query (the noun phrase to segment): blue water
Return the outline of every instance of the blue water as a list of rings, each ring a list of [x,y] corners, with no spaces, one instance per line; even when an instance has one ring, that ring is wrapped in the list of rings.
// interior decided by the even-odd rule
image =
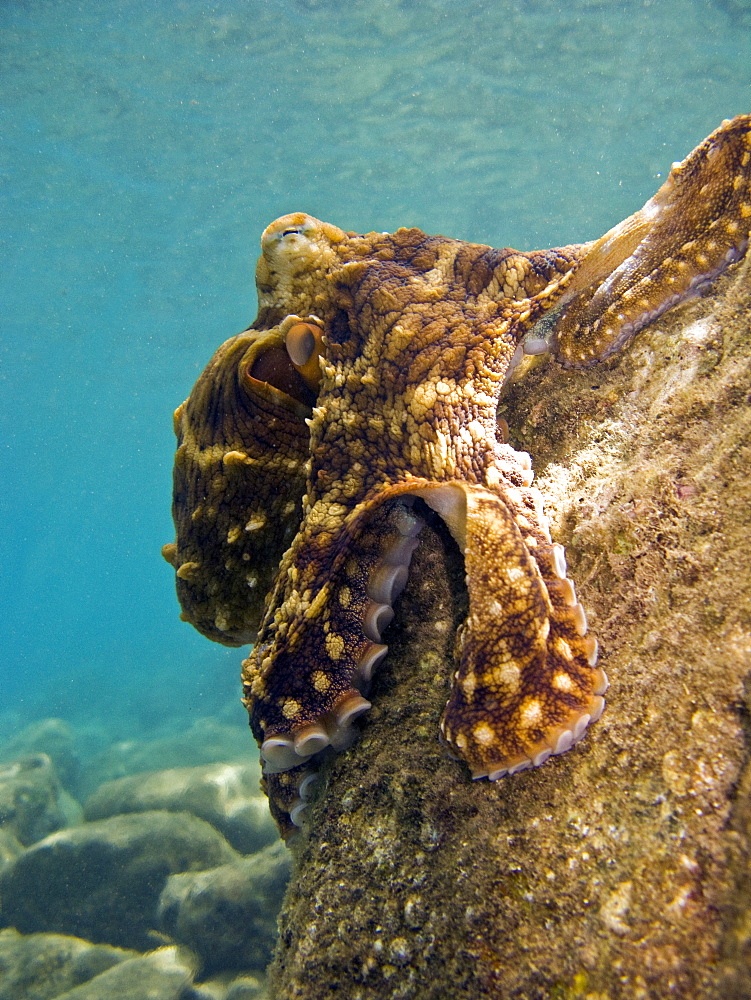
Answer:
[[[172,415],[218,343],[247,325],[256,313],[252,274],[261,230],[278,215],[301,209],[348,229],[367,231],[413,225],[454,237],[528,249],[595,238],[646,201],[669,168],[726,117],[751,110],[751,3],[743,0],[637,0],[625,3],[468,0],[235,0],[214,4],[195,1],[7,0],[1,6],[2,174],[1,516],[0,737],[35,718],[58,714],[82,726],[94,719],[118,739],[236,706],[240,652],[215,647],[179,621],[171,573],[158,551],[173,535],[170,517]]]

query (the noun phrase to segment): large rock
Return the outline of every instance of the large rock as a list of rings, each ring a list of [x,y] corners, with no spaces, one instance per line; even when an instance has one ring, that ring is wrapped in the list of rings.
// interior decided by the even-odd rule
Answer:
[[[278,839],[276,826],[270,815],[266,798],[259,791],[259,766],[255,764],[213,764],[200,767],[171,769],[132,776],[105,783],[85,802],[86,819],[97,820],[118,814],[153,810],[186,811],[207,821],[220,831],[235,849],[246,854],[254,852]]]
[[[0,871],[21,854],[23,853],[24,848],[14,835],[8,830],[0,827]]]
[[[47,718],[31,723],[0,744],[0,761],[6,762],[32,755],[47,754],[54,764],[56,774],[65,788],[75,793],[80,772],[80,761],[75,746],[75,736],[69,724],[60,718]]]
[[[198,718],[190,728],[149,741],[137,740],[125,740],[114,743],[87,764],[81,777],[84,799],[104,783],[130,775],[183,766],[198,766],[221,761],[228,762],[247,763],[258,757],[247,729],[247,716],[244,724],[238,713],[237,725],[229,725],[211,718]]]
[[[0,926],[12,926],[23,933],[53,931],[139,950],[154,947],[158,900],[169,874],[206,869],[236,860],[238,855],[212,826],[187,813],[150,812],[113,818],[57,832],[33,846],[0,872]]]
[[[277,916],[289,875],[290,867],[289,853],[280,842],[251,857],[208,871],[170,876],[162,893],[159,908],[161,927],[172,940],[188,946],[200,957],[204,975],[222,969],[264,970],[270,960],[277,933]]]
[[[92,979],[58,996],[58,1000],[137,1000],[185,1000],[187,987],[192,983],[193,967],[190,958],[173,947],[162,948],[147,955],[133,958],[116,965]]]
[[[73,817],[69,804],[72,800],[68,797],[65,804],[53,764],[47,754],[34,754],[0,766],[0,828],[11,834],[25,845],[29,845],[68,824]]]
[[[11,928],[0,932],[0,999],[5,1000],[51,1000],[101,974],[112,966],[135,956],[134,952],[103,945],[97,945],[69,936],[54,934],[41,934],[22,935]]]
[[[715,300],[698,301],[667,315],[618,356],[584,373],[568,372],[546,360],[510,387],[504,401],[512,444],[531,451],[557,540],[566,544],[571,572],[611,680],[605,714],[576,748],[536,768],[493,783],[475,780],[437,744],[438,723],[452,676],[454,627],[461,618],[462,562],[440,525],[425,530],[388,639],[390,653],[377,674],[359,741],[327,765],[328,783],[310,805],[309,833],[298,841],[299,863],[282,912],[280,946],[271,972],[274,1000],[447,1000],[566,997],[605,1000],[740,1000],[751,996],[751,697],[751,263],[744,264]]]

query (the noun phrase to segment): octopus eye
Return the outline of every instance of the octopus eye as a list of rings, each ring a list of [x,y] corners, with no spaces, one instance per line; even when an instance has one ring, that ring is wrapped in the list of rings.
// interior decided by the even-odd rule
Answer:
[[[312,391],[318,393],[322,377],[319,359],[324,353],[321,327],[314,324],[305,322],[299,322],[291,326],[286,335],[285,342],[287,353],[292,364]]]
[[[302,368],[309,363],[315,354],[323,354],[322,329],[313,323],[299,322],[290,327],[285,338],[285,344],[291,360],[296,367]]]
[[[297,323],[292,326],[288,332],[285,341],[286,347],[291,361],[298,368],[304,367],[310,360],[316,348],[317,340],[320,340],[320,330],[309,323]]]
[[[298,228],[292,228],[284,230],[281,234],[281,238],[289,235],[300,235],[302,231]]]
[[[247,375],[251,382],[265,383],[308,407],[315,405],[317,392],[312,389],[302,375],[292,363],[286,350],[280,346],[273,346],[268,349],[258,356],[248,368]]]

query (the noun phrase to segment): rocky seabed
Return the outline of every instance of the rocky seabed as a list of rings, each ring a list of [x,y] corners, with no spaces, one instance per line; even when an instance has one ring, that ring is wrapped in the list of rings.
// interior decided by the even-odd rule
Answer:
[[[101,1000],[146,995],[152,1000],[267,1000],[265,973],[277,936],[277,915],[289,875],[289,859],[259,788],[259,767],[230,752],[231,760],[195,763],[211,753],[196,750],[206,732],[181,737],[185,746],[156,743],[149,749],[143,742],[116,745],[84,765],[76,755],[74,734],[64,721],[51,719],[29,725],[0,749],[0,967],[0,1000]],[[147,764],[183,758],[193,765],[146,770]],[[222,750],[220,727],[209,725],[214,752]]]

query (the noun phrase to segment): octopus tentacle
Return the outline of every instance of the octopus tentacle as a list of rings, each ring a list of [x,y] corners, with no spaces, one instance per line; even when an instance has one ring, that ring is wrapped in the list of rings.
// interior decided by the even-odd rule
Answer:
[[[304,815],[317,781],[317,776],[306,763],[301,763],[283,772],[265,773],[262,779],[262,787],[268,796],[271,813],[278,826],[283,837],[287,840],[294,835],[303,824]]]
[[[393,617],[392,606],[406,583],[408,566],[422,523],[403,502],[387,502],[387,494],[364,503],[345,521],[334,540],[328,531],[309,533],[286,553],[255,647],[243,665],[245,700],[267,774],[293,768],[331,745],[340,749],[354,738],[353,722],[371,706],[365,698],[374,670],[388,650],[382,635]],[[316,590],[314,581],[323,579],[326,584]]]
[[[596,665],[597,644],[587,633],[586,618],[566,572],[562,547],[551,543],[538,490],[509,486],[494,492],[471,483],[432,484],[418,494],[442,515],[464,554],[470,613],[459,637],[459,663],[451,696],[441,719],[441,734],[453,753],[468,764],[474,777],[496,778],[537,764],[569,748],[603,712],[607,677]]]
[[[610,356],[644,327],[677,304],[704,291],[726,268],[742,258],[748,246],[751,227],[751,114],[726,121],[682,162],[674,164],[665,183],[643,208],[608,232],[591,247],[579,266],[552,326],[552,346],[557,359],[567,367],[584,368]]]

